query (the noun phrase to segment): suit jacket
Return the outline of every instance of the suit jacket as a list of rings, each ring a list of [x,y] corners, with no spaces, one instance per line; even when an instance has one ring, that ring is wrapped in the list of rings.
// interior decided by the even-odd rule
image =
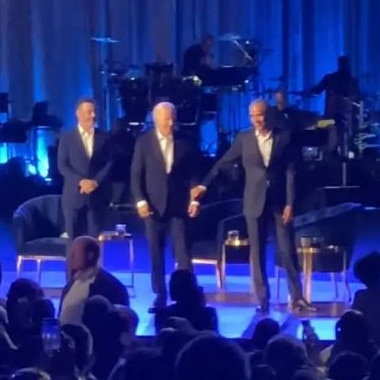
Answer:
[[[119,280],[109,273],[103,270],[104,269],[99,269],[94,282],[90,285],[88,298],[98,295],[102,296],[109,300],[113,304],[118,304],[130,307],[129,306],[129,296],[128,292],[126,288]],[[61,310],[64,299],[70,290],[74,283],[73,279],[63,288],[60,302],[59,311],[59,315]]]
[[[244,200],[243,205],[245,215],[254,217],[258,217],[262,214],[267,198],[268,194],[271,194],[271,206],[274,211],[282,212],[285,205],[289,205],[293,206],[295,193],[294,188],[294,167],[290,142],[290,133],[274,130],[272,131],[273,141],[271,155],[268,167],[265,167],[258,145],[257,137],[253,128],[249,130],[239,133],[236,139],[230,148],[218,162],[214,166],[210,172],[203,181],[203,185],[207,187],[225,165],[241,159],[245,174]]]
[[[77,127],[61,135],[58,148],[58,169],[64,179],[64,184],[62,197],[62,201],[66,208],[80,208],[87,204],[94,207],[107,205],[109,195],[108,178],[112,168],[112,160],[108,140],[108,134],[102,130],[95,129],[93,154],[90,159],[87,155],[78,129]],[[99,186],[94,192],[88,195],[79,193],[79,182],[83,179],[91,179],[96,181]]]
[[[136,143],[131,168],[131,191],[136,202],[143,200],[147,201],[153,213],[161,216],[168,211],[175,216],[185,216],[190,200],[190,189],[198,183],[196,177],[196,172],[198,156],[197,152],[187,140],[178,134],[173,135],[174,151],[173,164],[170,174],[166,173],[164,160],[157,135],[154,129],[140,136]]]

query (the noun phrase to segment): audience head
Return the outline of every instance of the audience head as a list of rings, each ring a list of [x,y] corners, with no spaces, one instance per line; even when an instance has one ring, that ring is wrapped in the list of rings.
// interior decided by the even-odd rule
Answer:
[[[70,269],[74,272],[96,267],[100,256],[100,248],[99,244],[97,240],[89,236],[82,236],[75,239],[72,243],[70,251],[69,260],[69,265]]]
[[[243,350],[239,347],[237,343],[211,333],[201,333],[198,337],[191,341],[182,349],[178,355],[175,370],[175,380],[228,380],[232,379],[237,380],[246,380],[248,373],[248,365]]]
[[[198,285],[195,275],[191,271],[187,270],[177,270],[172,273],[169,283],[169,290],[171,299],[177,303],[186,304],[190,306],[203,304],[203,295]]]
[[[311,368],[306,368],[308,369],[302,369],[297,371],[294,376],[292,380],[319,380],[319,377],[317,371]]]
[[[280,326],[278,322],[270,318],[264,318],[258,322],[253,333],[252,337],[252,341],[255,348],[261,350],[265,348],[267,344],[272,338],[280,333]]]
[[[109,300],[103,296],[97,295],[89,298],[85,304],[82,317],[82,323],[88,328],[92,335],[94,348],[94,352],[98,352],[98,351],[102,344],[102,340],[101,331],[105,315],[113,308]]]
[[[125,323],[125,332],[126,336],[125,338],[129,341],[130,341],[135,338],[139,322],[139,318],[136,312],[132,309],[124,305],[114,305],[114,309],[120,314]]]
[[[26,337],[33,332],[34,324],[33,308],[35,303],[44,297],[43,291],[37,283],[31,280],[20,278],[13,282],[10,287],[7,296],[6,307],[9,324],[11,338],[17,343],[21,339]]]
[[[356,261],[354,265],[354,274],[356,278],[368,288],[372,288],[380,284],[380,253],[375,251],[374,251]]]
[[[296,339],[292,337],[284,335],[278,335],[269,341],[264,353],[264,359],[267,364],[274,369],[279,379],[290,379],[296,372],[299,369],[307,363],[307,353],[304,345]]]
[[[337,356],[333,361],[329,369],[328,374],[329,379],[334,380],[362,380],[368,373],[369,369],[369,365],[366,359],[360,355],[350,352],[344,352]]]
[[[362,313],[358,311],[354,310],[350,310],[345,312],[336,324],[336,337],[337,341],[349,347],[355,347],[355,346],[367,343],[369,340],[369,328]]]
[[[96,116],[96,112],[95,101],[90,98],[82,98],[77,102],[76,111],[76,115],[78,123],[84,130],[89,131],[95,127]]]
[[[159,379],[158,373],[159,367],[159,354],[155,351],[151,349],[140,349],[132,352],[128,355],[128,359],[124,367],[124,379],[133,380],[147,379],[152,380]]]
[[[165,137],[169,137],[173,132],[175,123],[176,115],[176,108],[172,103],[168,102],[159,102],[153,109],[153,118],[155,127],[161,135]]]
[[[254,380],[276,380],[276,374],[273,369],[269,366],[265,364],[260,364],[251,368],[251,379]]]

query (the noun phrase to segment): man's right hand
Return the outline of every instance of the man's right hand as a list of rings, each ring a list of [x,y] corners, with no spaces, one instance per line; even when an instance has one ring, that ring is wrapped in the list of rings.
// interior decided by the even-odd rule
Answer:
[[[195,201],[200,199],[205,193],[207,191],[206,187],[199,185],[191,189],[190,193],[191,201]]]
[[[146,218],[150,215],[151,215],[150,209],[148,204],[146,203],[142,205],[141,205],[138,207],[137,208],[138,213],[141,218]]]

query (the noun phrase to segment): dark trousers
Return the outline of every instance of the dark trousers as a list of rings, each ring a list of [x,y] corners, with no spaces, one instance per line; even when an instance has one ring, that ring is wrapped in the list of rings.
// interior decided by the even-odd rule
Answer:
[[[168,231],[171,239],[175,257],[177,264],[177,269],[187,269],[191,270],[192,266],[188,246],[187,227],[186,229],[187,220],[184,218],[169,216],[160,217],[156,216],[149,216],[145,221],[146,234],[151,258],[151,279],[153,292],[159,296],[165,298],[167,294],[166,289],[165,276],[166,272],[165,267],[165,255],[164,255],[166,236]]]
[[[256,295],[261,303],[270,300],[270,290],[268,280],[266,264],[266,247],[268,236],[269,223],[274,222],[277,252],[282,265],[286,272],[289,290],[292,300],[296,301],[302,298],[302,289],[299,271],[298,257],[297,257],[293,234],[293,228],[291,223],[286,225],[282,222],[282,214],[272,208],[270,204],[266,204],[263,212],[261,216],[256,218],[254,217],[246,216],[246,220],[250,245],[250,251],[254,286]]]
[[[70,239],[72,240],[79,236],[87,235],[97,239],[101,232],[104,221],[105,213],[104,207],[90,207],[86,205],[81,208],[77,209],[68,208],[64,209],[65,225],[66,231]]]

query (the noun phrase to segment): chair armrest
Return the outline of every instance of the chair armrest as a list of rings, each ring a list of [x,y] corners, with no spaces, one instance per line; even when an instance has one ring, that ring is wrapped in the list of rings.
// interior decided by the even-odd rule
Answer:
[[[16,254],[22,253],[21,252],[25,243],[26,243],[28,234],[27,231],[27,225],[26,221],[24,217],[21,213],[18,213],[14,215],[12,223],[12,232],[14,241],[16,248]]]

